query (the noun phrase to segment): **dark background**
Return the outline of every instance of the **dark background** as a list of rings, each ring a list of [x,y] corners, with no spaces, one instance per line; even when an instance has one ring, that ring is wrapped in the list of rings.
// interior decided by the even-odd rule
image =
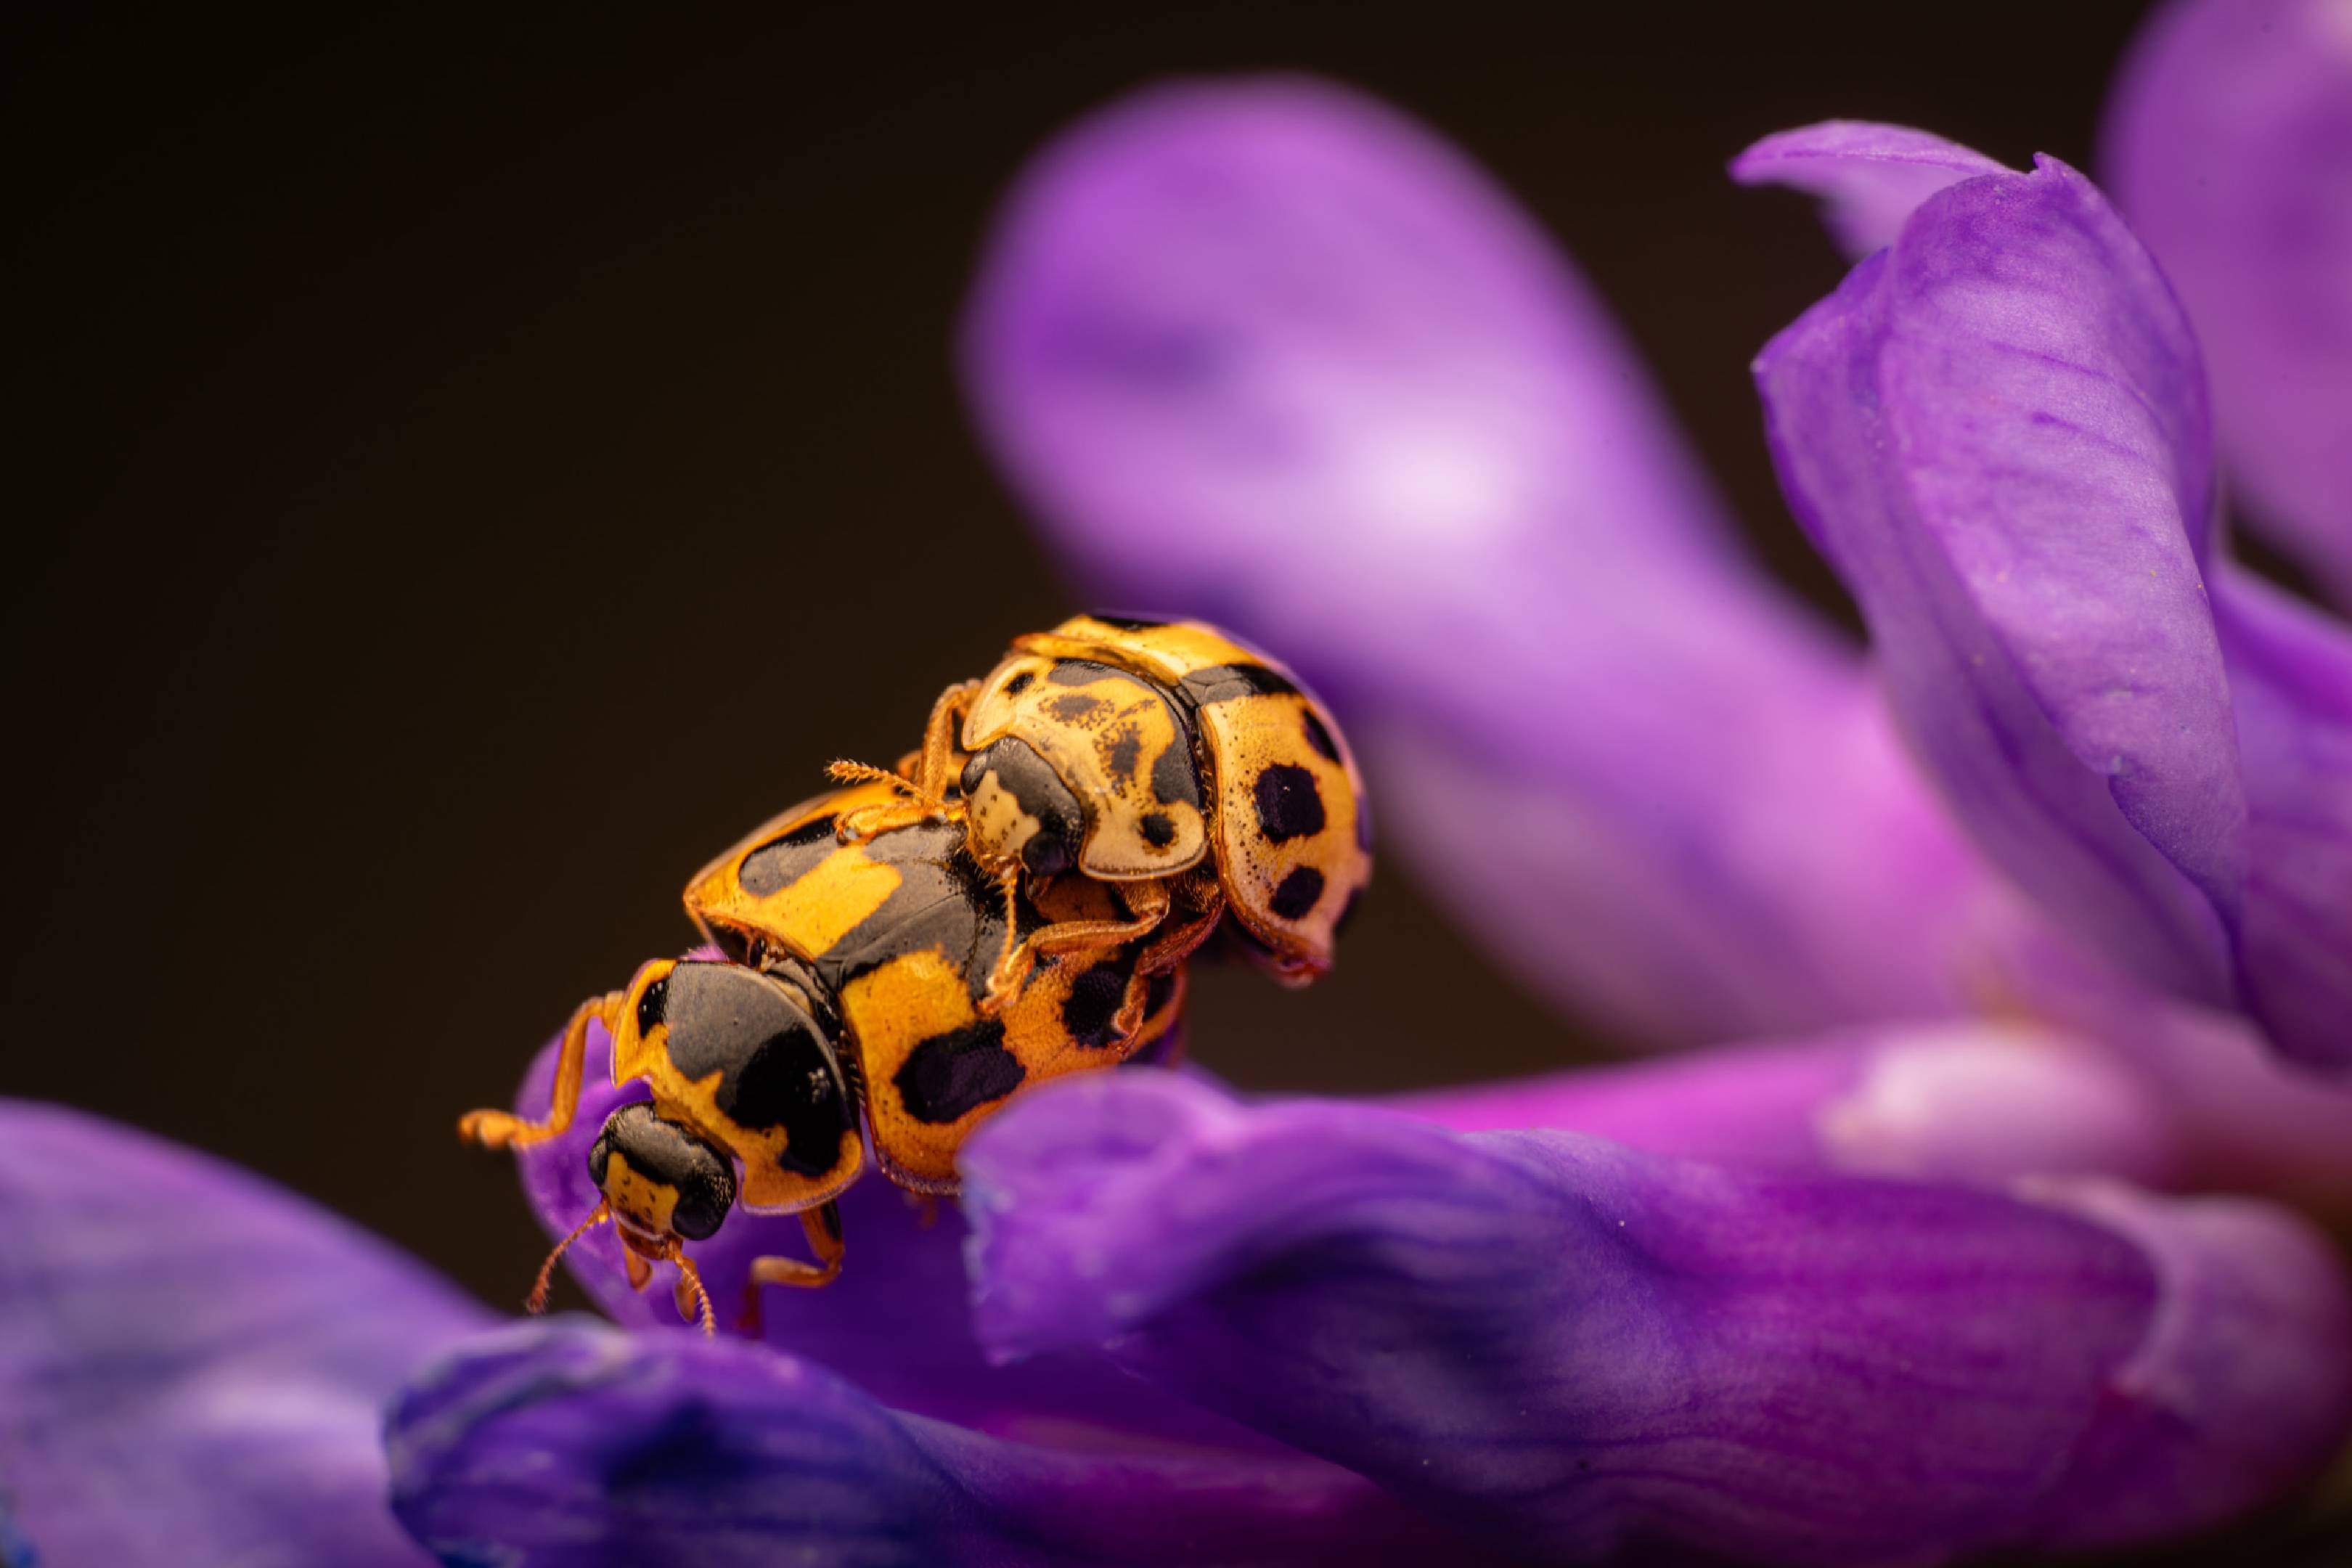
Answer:
[[[89,1107],[236,1157],[397,1238],[497,1302],[517,1297],[544,1248],[502,1161],[457,1145],[457,1113],[506,1100],[529,1055],[578,1000],[688,940],[677,890],[708,855],[814,787],[832,756],[895,757],[940,688],[1074,607],[969,436],[949,363],[953,320],[993,202],[1030,151],[1084,110],[1168,73],[1307,68],[1380,91],[1455,137],[1534,206],[1614,303],[1775,567],[1828,607],[1837,597],[1780,510],[1745,366],[1756,347],[1832,283],[1838,268],[1801,201],[1730,187],[1721,163],[1760,132],[1834,114],[1915,121],[2015,163],[2040,149],[2087,164],[2105,83],[2138,5],[1979,3],[1966,6],[1557,8],[1539,23],[1464,8],[1191,6],[1180,16],[898,15],[817,29],[794,7],[740,28],[626,17],[460,33],[314,20],[293,30],[15,20],[0,41],[12,287],[6,363],[9,1034],[0,1089]],[[1297,996],[1240,973],[1197,987],[1195,1054],[1244,1086],[1369,1089],[1538,1068],[1596,1046],[1514,993],[1389,871],[1328,984]]]

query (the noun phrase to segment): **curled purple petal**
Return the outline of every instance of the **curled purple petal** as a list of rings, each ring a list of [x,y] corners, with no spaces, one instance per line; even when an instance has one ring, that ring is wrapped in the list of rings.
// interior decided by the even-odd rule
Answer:
[[[2002,165],[1969,148],[1914,128],[1865,121],[1832,121],[1768,136],[1743,152],[1731,164],[1733,178],[1745,184],[1782,184],[1811,194],[1824,202],[1823,219],[1847,257],[1857,260],[1892,242],[1913,209],[1937,192],[1963,179],[2003,171]]]
[[[2231,687],[2249,814],[2250,868],[2243,939],[2255,1012],[2273,1037],[2315,1063],[2352,1065],[2352,631],[2309,610],[2258,579],[2225,565],[2210,577],[2212,603]]]
[[[16,1533],[43,1568],[108,1568],[137,1563],[310,1562],[420,1568],[425,1561],[387,1512],[380,1426],[383,1403],[415,1366],[490,1321],[490,1314],[383,1244],[255,1177],[121,1127],[60,1108],[0,1100],[0,1544]]]
[[[1307,80],[1189,84],[1149,92],[1070,132],[1026,173],[992,240],[968,315],[963,357],[975,418],[1054,541],[1104,601],[1219,619],[1292,662],[1337,706],[1370,772],[1385,835],[1480,941],[1559,1002],[1652,1038],[1693,1040],[1958,1009],[1961,951],[1984,907],[1984,877],[1892,742],[1875,689],[1850,655],[1757,574],[1732,545],[1708,487],[1605,314],[1556,248],[1482,174],[1426,132],[1370,100]]]
[[[952,1202],[924,1207],[876,1175],[842,1196],[845,1261],[840,1278],[822,1290],[770,1288],[762,1292],[762,1331],[767,1343],[820,1363],[891,1406],[1012,1436],[1084,1424],[1093,1428],[1247,1446],[1256,1439],[1182,1403],[1137,1384],[1089,1351],[1075,1351],[1015,1367],[992,1365],[972,1334],[961,1256],[965,1222]],[[592,1026],[583,1091],[573,1124],[564,1134],[516,1156],[526,1194],[551,1237],[567,1233],[595,1207],[600,1195],[587,1172],[587,1153],[612,1109],[645,1096],[643,1085],[618,1088],[610,1082],[610,1042],[600,1026]],[[687,1246],[726,1324],[739,1314],[751,1259],[765,1253],[805,1258],[808,1246],[798,1216],[753,1215],[738,1209],[711,1238]],[[641,1294],[629,1289],[619,1240],[605,1226],[583,1237],[566,1254],[567,1268],[603,1310],[625,1327],[698,1332],[680,1317],[665,1277]],[[514,1102],[523,1115],[543,1115],[553,1077],[553,1042],[532,1063]],[[518,1299],[536,1259],[517,1258]]]
[[[2339,604],[2352,605],[2352,16],[2338,0],[2178,0],[2159,11],[2128,57],[2112,94],[2101,163],[2119,202],[2179,290],[2210,365],[2221,449],[2252,506],[2253,518],[2330,584]]]
[[[2352,1425],[2352,1287],[2326,1242],[2281,1213],[2238,1202],[2170,1205],[2055,1187],[2041,1204],[1951,1186],[1733,1172],[1563,1133],[1457,1134],[1374,1110],[1310,1102],[1244,1110],[1198,1084],[1144,1076],[1060,1085],[992,1121],[965,1152],[982,1334],[1006,1353],[1101,1343],[1139,1373],[1370,1477],[1400,1497],[1506,1546],[1581,1562],[1632,1549],[1772,1563],[1937,1562],[1968,1552],[2115,1547],[2206,1527],[2283,1497],[2315,1475]]]
[[[581,1568],[619,1563],[719,1568],[794,1563],[947,1568],[961,1564],[1424,1563],[1433,1538],[1360,1478],[1310,1458],[1195,1450],[1121,1453],[1018,1445],[887,1409],[817,1364],[725,1339],[623,1333],[576,1319],[511,1328],[475,1341],[418,1379],[393,1409],[388,1436],[394,1510],[418,1540],[450,1562],[498,1563],[504,1568]]]
[[[2211,501],[2203,393],[2193,342],[2154,266],[2093,186],[2047,159],[2032,174],[1984,175],[1949,187],[1915,211],[1897,239],[1768,346],[1756,363],[1775,461],[1794,510],[1860,603],[1906,734],[1981,848],[2048,908],[2143,981],[2196,1001],[2227,1004],[2239,994],[2234,960],[2247,871],[2246,816],[2227,679],[2198,557]]]

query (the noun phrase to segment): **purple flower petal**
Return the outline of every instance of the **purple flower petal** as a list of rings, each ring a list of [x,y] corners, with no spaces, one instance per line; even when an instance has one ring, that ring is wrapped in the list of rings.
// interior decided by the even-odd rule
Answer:
[[[972,1334],[962,1258],[964,1218],[952,1203],[940,1204],[929,1219],[919,1205],[878,1176],[869,1176],[841,1198],[846,1258],[840,1277],[822,1290],[768,1288],[761,1296],[766,1342],[824,1364],[887,1405],[1006,1436],[1056,1430],[1076,1422],[1192,1441],[1250,1445],[1258,1439],[1177,1400],[1139,1385],[1089,1351],[1075,1351],[1016,1367],[992,1365]],[[526,1194],[551,1237],[567,1233],[594,1208],[600,1196],[586,1170],[587,1154],[605,1117],[619,1104],[646,1097],[642,1084],[618,1089],[610,1082],[610,1043],[600,1026],[592,1026],[583,1092],[574,1122],[565,1134],[516,1156]],[[687,1244],[726,1326],[739,1314],[751,1259],[764,1253],[807,1257],[807,1245],[797,1216],[759,1215],[737,1210],[709,1241]],[[623,1326],[698,1332],[675,1309],[667,1269],[642,1294],[629,1289],[620,1244],[607,1226],[584,1236],[566,1255],[567,1266],[600,1307]],[[514,1103],[523,1115],[543,1115],[552,1082],[554,1043],[535,1058]],[[518,1300],[537,1259],[517,1258]]]
[[[2273,1037],[2314,1061],[2352,1065],[2352,631],[2313,612],[2256,578],[2225,565],[2210,578],[2212,602],[2231,682],[2249,812],[2251,876],[2247,889],[2244,941],[2257,1015]]]
[[[1763,581],[1732,546],[1709,489],[1600,306],[1528,216],[1443,142],[1375,102],[1311,81],[1280,79],[1160,89],[1083,124],[1026,174],[992,242],[968,317],[964,360],[976,418],[1056,544],[1105,601],[1218,619],[1296,664],[1338,708],[1370,772],[1385,834],[1470,929],[1539,990],[1641,1035],[1689,1041],[1957,1009],[1963,951],[1987,899],[1984,878],[1891,741],[1875,690],[1849,654]]]
[[[2166,1188],[2188,1184],[2196,1168],[2176,1110],[2128,1055],[2057,1030],[2026,1025],[1956,1023],[1852,1031],[1801,1041],[1720,1047],[1682,1057],[1399,1097],[1392,1109],[1463,1132],[1540,1128],[1579,1131],[1645,1151],[1769,1169],[1843,1171],[1997,1185],[2021,1175],[2105,1175]],[[2343,1173],[2352,1182],[2352,1151],[2346,1152]]]
[[[2179,288],[2210,363],[2223,454],[2252,502],[2255,522],[2270,530],[2333,587],[2338,603],[2352,606],[2352,14],[2337,0],[2195,0],[2165,7],[2144,33],[2120,74],[2110,106],[2102,161],[2118,201]]]
[[[1745,184],[1783,184],[1809,193],[1824,201],[1823,219],[1846,256],[1856,260],[1893,242],[1911,212],[1930,195],[1959,180],[2004,171],[2000,164],[1972,150],[1916,129],[1874,122],[1832,121],[1769,136],[1746,150],[1731,164],[1733,178]]]
[[[379,1424],[384,1401],[416,1364],[491,1320],[488,1313],[380,1242],[255,1177],[131,1131],[56,1107],[0,1101],[0,1542],[15,1530],[44,1568],[108,1568],[146,1563],[423,1564],[387,1511]]]
[[[1646,1151],[1769,1169],[1836,1171],[1998,1185],[2025,1175],[2099,1175],[2168,1191],[2231,1191],[2272,1197],[2333,1223],[2352,1222],[2352,1086],[2281,1063],[2241,1021],[2171,1005],[2069,963],[2060,974],[2033,975],[2032,996],[2062,1004],[2060,1024],[1957,1023],[1848,1031],[1812,1039],[1720,1047],[1687,1056],[1399,1096],[1391,1108],[1462,1132],[1545,1127],[1591,1134]]]
[[[725,1339],[625,1334],[577,1320],[509,1329],[477,1341],[417,1381],[394,1411],[389,1434],[395,1510],[418,1539],[451,1562],[497,1563],[504,1568],[581,1568],[618,1563],[718,1568],[795,1563],[948,1568],[960,1564],[1425,1563],[1433,1538],[1360,1479],[1311,1458],[1193,1451],[1057,1450],[1007,1442],[887,1409],[817,1364]]]
[[[2352,1425],[2352,1287],[2326,1243],[2282,1214],[2234,1201],[2176,1205],[2060,1188],[2041,1205],[1955,1187],[1729,1172],[1563,1133],[1455,1134],[1377,1111],[1315,1102],[1244,1110],[1197,1084],[1139,1075],[1058,1085],[991,1121],[965,1151],[982,1336],[1008,1352],[1102,1342],[1139,1373],[1370,1477],[1398,1496],[1507,1545],[1581,1561],[1633,1546],[1769,1563],[1936,1562],[1964,1552],[2116,1546],[2202,1528],[2281,1497],[2313,1476]]]
[[[1985,852],[2067,923],[2145,981],[2192,999],[2225,1004],[2238,993],[2231,963],[2246,878],[2245,799],[2238,772],[2230,693],[2197,555],[2211,501],[2202,386],[2193,341],[2152,264],[2093,187],[2069,169],[2045,159],[2034,174],[1986,175],[1949,187],[1917,208],[1897,239],[1770,344],[1756,363],[1775,458],[1794,510],[1859,601],[1907,735]]]

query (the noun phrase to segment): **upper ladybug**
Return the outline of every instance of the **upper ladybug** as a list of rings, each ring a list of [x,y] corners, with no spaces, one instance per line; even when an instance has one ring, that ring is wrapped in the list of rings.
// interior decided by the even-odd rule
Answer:
[[[1181,960],[1230,908],[1248,939],[1243,947],[1286,984],[1306,984],[1330,967],[1337,932],[1370,875],[1370,821],[1360,776],[1331,718],[1281,665],[1205,625],[1084,616],[1014,640],[1012,652],[984,679],[950,688],[940,699],[910,771],[911,807],[963,814],[971,858],[1003,879],[1076,872],[1116,887],[1130,918],[1045,928],[1005,953],[998,986],[1009,994],[1034,958],[1159,933],[1138,964],[1143,973]],[[894,814],[885,807],[869,824],[845,823],[845,832],[875,831]]]

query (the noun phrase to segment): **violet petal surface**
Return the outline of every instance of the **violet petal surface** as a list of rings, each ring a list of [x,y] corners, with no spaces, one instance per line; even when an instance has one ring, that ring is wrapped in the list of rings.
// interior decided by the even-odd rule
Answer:
[[[720,1568],[793,1563],[942,1568],[969,1564],[1423,1563],[1440,1547],[1431,1533],[1361,1479],[1312,1459],[1176,1449],[1131,1454],[1015,1444],[888,1409],[819,1364],[730,1339],[626,1333],[577,1317],[510,1328],[477,1340],[418,1378],[393,1411],[388,1441],[399,1517],[446,1561],[527,1568],[588,1568],[614,1563]]]
[[[1768,1563],[1938,1562],[1963,1552],[2116,1546],[2206,1527],[2280,1497],[2312,1477],[2352,1426],[2352,1286],[2325,1240],[2282,1212],[2245,1202],[2158,1203],[2111,1189],[2053,1188],[2042,1203],[1933,1184],[1734,1172],[1562,1133],[1457,1134],[1369,1109],[1311,1102],[1244,1109],[1199,1084],[1143,1075],[1058,1084],[990,1122],[964,1155],[982,1334],[1006,1353],[1100,1343],[1139,1373],[1370,1477],[1402,1499],[1507,1547],[1584,1562],[1636,1547]]]
[[[2101,166],[2117,200],[2179,291],[2210,363],[2222,453],[2259,525],[2329,584],[2339,605],[2352,607],[2352,10],[2337,0],[2179,0],[2157,12],[2119,72],[2104,132]]]
[[[415,1365],[493,1320],[487,1310],[370,1236],[257,1177],[119,1125],[54,1106],[0,1100],[0,1542],[15,1533],[45,1568],[113,1568],[143,1562],[420,1568],[426,1562],[387,1511],[380,1425],[384,1403]]]
[[[2147,256],[2086,180],[2045,159],[2032,174],[1982,175],[1944,189],[1915,212],[1894,244],[1857,267],[1838,290],[1773,340],[1756,363],[1775,461],[1794,510],[1859,601],[1906,735],[1980,847],[2067,925],[2147,983],[2199,1002],[2231,1003],[2246,870],[2245,809],[2226,676],[2197,554],[2211,506],[2206,415],[2194,342]]]

